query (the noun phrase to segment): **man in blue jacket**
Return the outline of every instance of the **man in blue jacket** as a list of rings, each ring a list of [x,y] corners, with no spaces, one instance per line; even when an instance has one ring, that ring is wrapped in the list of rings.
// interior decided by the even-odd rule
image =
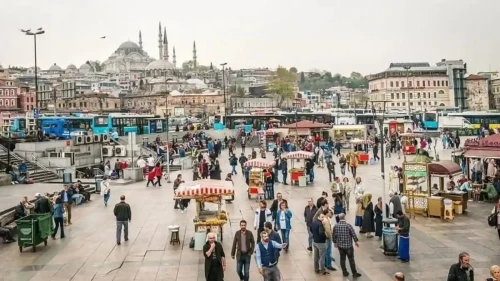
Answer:
[[[322,221],[325,219],[324,214],[320,214],[317,219],[316,219],[311,223],[310,228],[313,238],[314,260],[314,266],[315,272],[324,275],[330,275],[330,273],[325,270],[325,258],[327,246],[326,244],[327,238],[323,225]]]
[[[267,232],[264,231],[260,233],[261,238],[261,242],[257,243],[255,254],[255,258],[260,274],[264,276],[264,281],[280,281],[280,272],[277,263],[276,250],[286,247],[286,243],[282,244],[270,239]]]
[[[65,185],[63,190],[61,191],[59,195],[63,204],[67,211],[68,212],[67,215],[68,224],[72,224],[71,221],[71,214],[72,199],[73,193],[71,189],[70,190],[69,185]]]

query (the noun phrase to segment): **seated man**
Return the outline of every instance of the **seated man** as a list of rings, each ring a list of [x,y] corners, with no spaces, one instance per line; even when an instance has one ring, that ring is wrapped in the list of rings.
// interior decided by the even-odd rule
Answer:
[[[2,227],[0,227],[0,237],[2,237],[3,241],[4,244],[11,243],[16,241],[13,237],[9,229]]]
[[[480,193],[480,197],[479,199],[480,201],[489,200],[493,200],[497,198],[498,194],[494,186],[491,182],[487,182],[485,188],[482,189]]]
[[[75,185],[73,185],[69,188],[71,189],[73,194],[71,198],[75,203],[76,205],[80,205],[84,199],[84,197],[83,195],[78,193],[78,188],[75,187]]]
[[[85,201],[91,201],[90,196],[91,198],[91,194],[85,190],[81,181],[79,179],[75,185],[76,189],[78,194],[80,194],[84,196]]]

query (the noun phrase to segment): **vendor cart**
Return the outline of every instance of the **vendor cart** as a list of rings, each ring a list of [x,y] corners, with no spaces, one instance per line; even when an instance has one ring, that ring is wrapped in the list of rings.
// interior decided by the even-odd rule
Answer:
[[[415,133],[404,133],[400,134],[402,141],[402,145],[403,153],[406,154],[416,154],[417,150],[417,146],[414,145],[414,141],[419,138],[423,138],[424,136],[423,134]]]
[[[175,195],[175,199],[195,199],[196,203],[196,208],[197,214],[193,221],[195,228],[195,232],[215,232],[223,241],[223,225],[227,223],[228,219],[228,214],[222,210],[222,200],[224,196],[234,195],[234,188],[231,181],[225,181],[204,179],[197,181],[182,183],[176,191]],[[206,209],[205,203],[212,203],[217,205],[217,210],[213,211]]]
[[[314,153],[305,151],[295,151],[287,154],[282,157],[284,157],[291,160],[291,168],[289,172],[290,174],[290,178],[291,184],[299,184],[299,181],[300,177],[305,177],[306,175],[304,164],[303,167],[297,168],[294,167],[294,161],[292,160],[302,160],[311,159],[314,157]]]
[[[36,246],[43,242],[46,247],[47,245],[47,238],[51,235],[52,231],[52,216],[49,212],[49,214],[34,214],[21,218],[16,221],[18,236],[18,241],[19,251],[22,252],[24,247],[32,247],[32,251],[36,253]]]
[[[358,150],[355,152],[357,159],[358,157],[358,163],[363,164],[368,164],[370,159],[370,157],[368,153],[367,153],[363,150]],[[349,141],[349,143],[353,145],[354,146],[352,147],[362,145],[360,146],[368,145],[372,145],[373,143],[373,141],[367,139],[365,140],[357,138]]]
[[[260,194],[264,194],[265,181],[264,176],[263,169],[271,169],[275,166],[275,161],[263,159],[253,159],[244,163],[244,168],[251,168],[249,175],[249,186],[247,192],[249,200],[254,196],[258,199]]]

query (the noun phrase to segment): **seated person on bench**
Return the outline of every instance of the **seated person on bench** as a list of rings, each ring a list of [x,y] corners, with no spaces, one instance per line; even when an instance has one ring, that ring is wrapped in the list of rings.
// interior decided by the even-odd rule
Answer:
[[[70,190],[71,189],[73,194],[71,199],[74,200],[74,201],[76,205],[80,205],[84,199],[84,197],[83,195],[78,193],[78,190],[75,185],[77,184],[74,184],[70,186]]]
[[[85,201],[91,201],[90,196],[91,198],[91,194],[85,190],[81,181],[79,179],[74,186],[77,193],[83,195]]]
[[[2,237],[3,241],[4,244],[11,243],[16,241],[12,236],[12,235],[9,229],[2,227],[0,227],[0,237]]]

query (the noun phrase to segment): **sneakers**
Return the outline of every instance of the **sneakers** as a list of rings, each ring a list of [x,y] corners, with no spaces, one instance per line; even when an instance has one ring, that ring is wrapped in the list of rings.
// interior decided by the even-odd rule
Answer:
[[[312,252],[312,247],[309,247],[308,246],[307,251]]]

